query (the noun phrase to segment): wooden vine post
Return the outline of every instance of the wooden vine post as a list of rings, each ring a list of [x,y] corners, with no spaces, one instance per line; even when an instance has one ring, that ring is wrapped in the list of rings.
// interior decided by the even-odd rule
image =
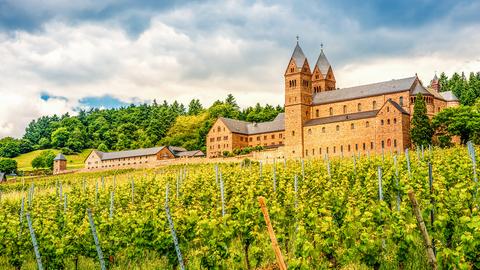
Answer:
[[[262,213],[263,213],[269,235],[272,243],[272,247],[275,253],[276,259],[280,270],[287,270],[287,267],[285,263],[275,235],[273,229],[269,216],[264,197],[260,196],[258,199]]]
[[[427,255],[430,266],[431,264],[432,269],[436,270],[437,268],[437,263],[432,246],[432,243],[430,239],[424,222],[414,193],[412,189],[408,192],[408,196],[412,204],[413,211],[415,216],[417,220],[418,226],[421,232],[427,251]]]

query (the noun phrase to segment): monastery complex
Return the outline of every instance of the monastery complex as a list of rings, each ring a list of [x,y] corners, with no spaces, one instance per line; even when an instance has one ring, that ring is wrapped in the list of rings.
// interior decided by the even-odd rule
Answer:
[[[413,115],[413,106],[417,94],[421,93],[426,101],[427,114],[431,117],[446,107],[458,106],[459,102],[451,91],[441,92],[436,74],[429,87],[424,87],[417,76],[340,89],[336,87],[336,81],[334,72],[322,48],[319,57],[312,68],[297,42],[284,74],[285,104],[285,113],[279,114],[272,122],[254,123],[219,117],[207,135],[207,158],[221,157],[225,151],[231,152],[236,149],[254,146],[276,149],[278,157],[294,158],[301,157],[320,157],[327,154],[331,156],[358,153],[380,153],[384,151],[401,151],[410,146],[410,122]]]

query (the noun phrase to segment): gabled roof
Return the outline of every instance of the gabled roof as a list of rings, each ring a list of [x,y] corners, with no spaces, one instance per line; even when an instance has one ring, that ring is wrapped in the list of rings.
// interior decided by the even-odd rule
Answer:
[[[177,146],[168,146],[168,149],[174,154],[176,154],[177,152],[181,152],[188,151],[185,148]]]
[[[107,160],[132,157],[143,156],[155,155],[156,154],[165,147],[163,146],[159,146],[161,147],[157,147],[142,149],[128,150],[124,151],[112,152],[102,152],[97,150],[93,150],[100,156],[101,160]]]
[[[314,95],[313,101],[313,105],[322,104],[367,97],[398,92],[410,90],[415,82],[417,77],[415,76],[413,77],[405,78],[364,85],[346,88],[330,91],[319,92]]]
[[[321,49],[321,52],[317,60],[316,65],[319,69],[324,79],[327,75],[328,71],[331,66],[325,55],[323,51],[323,49]]]
[[[179,157],[202,157],[206,155],[200,150],[194,150],[192,151],[186,151],[180,152],[176,155]]]
[[[385,107],[385,104],[390,103],[392,105],[403,114],[405,114],[410,115],[409,111],[408,113],[402,106],[400,106],[397,102],[393,101],[390,97],[384,105]],[[383,106],[382,107],[383,109]]]
[[[378,110],[374,110],[370,111],[360,112],[349,114],[337,115],[333,116],[318,118],[312,119],[306,122],[304,126],[311,126],[325,124],[346,121],[355,120],[367,118],[371,118],[376,116],[378,112]]]
[[[440,92],[439,94],[447,101],[459,101],[459,100],[452,91],[446,91],[444,92]]]
[[[416,94],[420,93],[425,96],[425,95],[432,96],[434,95],[428,91],[426,91],[428,90],[419,83],[417,83],[411,93],[411,95],[418,95]]]
[[[54,159],[54,161],[60,160],[65,161],[67,160],[65,156],[61,153],[59,153]]]
[[[305,55],[304,55],[303,51],[297,41],[297,43],[293,52],[291,59],[294,59],[296,64],[297,68],[302,68],[304,63],[306,59]]]
[[[248,135],[258,134],[272,132],[285,131],[285,121],[284,117],[285,117],[284,113],[279,113],[273,121],[258,123],[249,122],[232,119],[226,118],[222,118],[224,117],[219,118],[227,127],[231,132],[236,133]]]

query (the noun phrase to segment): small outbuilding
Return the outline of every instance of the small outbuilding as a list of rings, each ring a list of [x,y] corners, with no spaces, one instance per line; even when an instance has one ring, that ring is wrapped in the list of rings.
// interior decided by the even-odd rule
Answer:
[[[66,171],[67,164],[67,160],[65,156],[61,153],[60,153],[55,157],[54,162],[54,167],[53,174],[59,174],[65,171]]]

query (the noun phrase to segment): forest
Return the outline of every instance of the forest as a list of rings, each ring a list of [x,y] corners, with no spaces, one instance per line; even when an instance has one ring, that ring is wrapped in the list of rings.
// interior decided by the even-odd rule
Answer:
[[[283,107],[268,105],[263,106],[258,103],[254,106],[241,109],[238,105],[233,95],[229,94],[225,100],[217,100],[210,107],[205,108],[198,99],[194,99],[186,106],[176,101],[169,103],[165,101],[158,103],[154,100],[151,104],[132,104],[127,107],[108,109],[93,108],[87,111],[81,109],[75,117],[68,114],[61,115],[43,116],[34,120],[28,125],[22,138],[18,139],[9,137],[0,139],[0,158],[11,158],[33,150],[54,148],[59,149],[65,154],[77,153],[85,149],[95,148],[104,151],[110,151],[150,147],[158,145],[166,145],[181,146],[189,150],[199,149],[205,151],[205,137],[214,121],[220,116],[247,121],[263,122],[273,120],[279,112],[283,112]],[[452,91],[459,99],[462,106],[444,110],[431,121],[432,134],[438,135],[439,140],[433,142],[441,146],[449,146],[451,136],[460,136],[463,143],[471,139],[477,144],[480,138],[474,135],[480,133],[480,73],[470,73],[468,77],[463,73],[454,73],[450,78],[442,72],[439,79],[441,87],[440,91]]]

